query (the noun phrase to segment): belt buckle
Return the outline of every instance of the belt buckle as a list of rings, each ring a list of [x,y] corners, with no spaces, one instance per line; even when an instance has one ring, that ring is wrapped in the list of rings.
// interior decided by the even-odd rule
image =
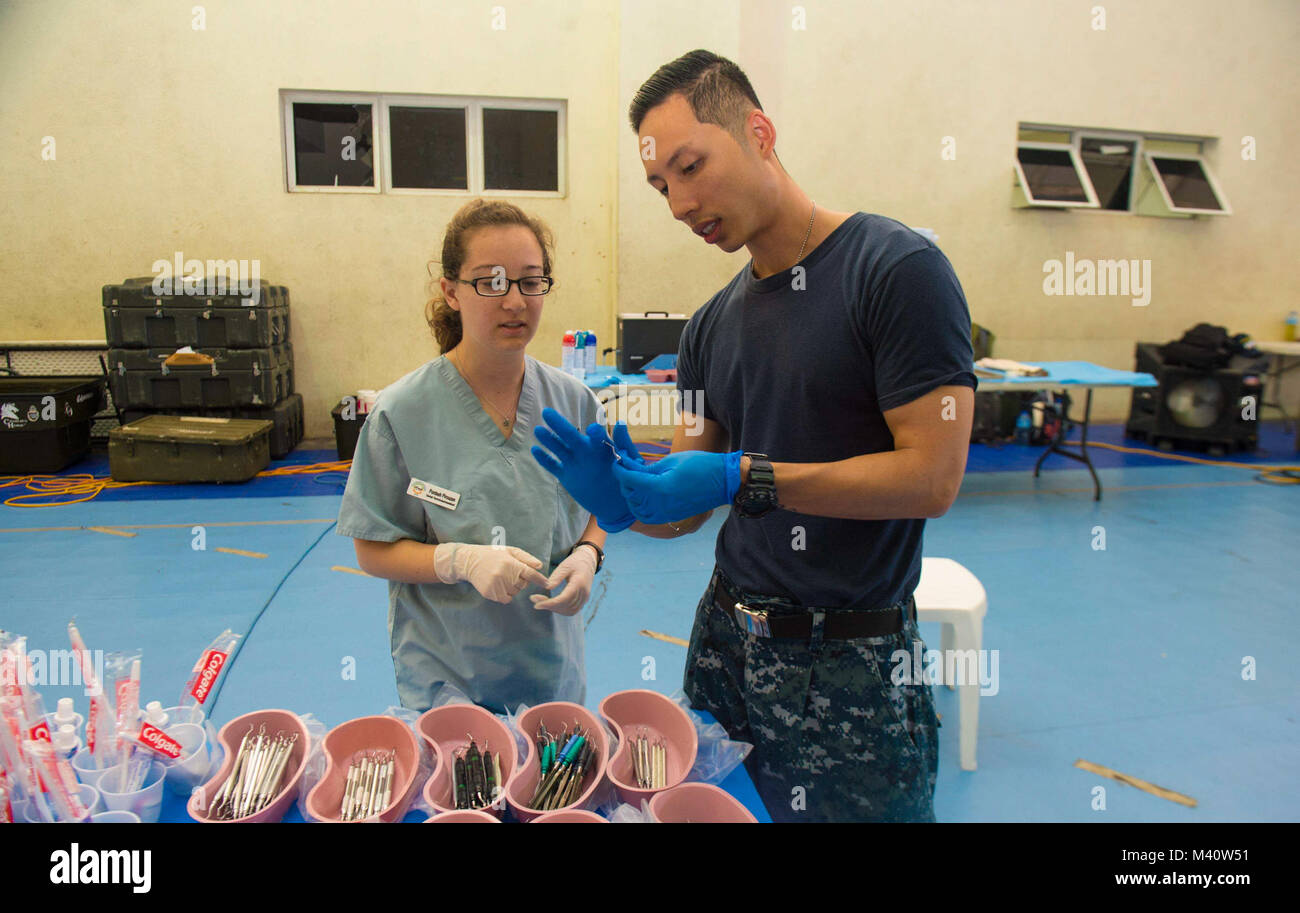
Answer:
[[[748,608],[740,602],[736,602],[734,610],[737,622],[750,634],[766,638],[772,637],[768,623],[768,614],[766,610],[756,610]]]

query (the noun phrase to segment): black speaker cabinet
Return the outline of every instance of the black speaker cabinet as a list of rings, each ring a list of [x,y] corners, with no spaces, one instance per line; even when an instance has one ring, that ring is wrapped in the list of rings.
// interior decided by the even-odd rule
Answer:
[[[1228,367],[1207,371],[1166,364],[1160,356],[1160,343],[1137,343],[1135,355],[1135,370],[1153,375],[1160,384],[1156,388],[1133,388],[1130,414],[1125,430],[1128,436],[1147,441],[1164,450],[1181,444],[1220,453],[1238,449],[1255,449],[1258,443],[1257,419],[1262,393],[1263,365],[1256,359],[1238,355]]]

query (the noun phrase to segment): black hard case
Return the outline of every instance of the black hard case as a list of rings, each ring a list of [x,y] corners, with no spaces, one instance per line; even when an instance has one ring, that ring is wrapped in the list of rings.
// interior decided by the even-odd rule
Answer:
[[[277,345],[289,341],[288,288],[261,281],[259,295],[256,305],[236,293],[191,295],[185,293],[162,295],[153,293],[151,278],[141,278],[102,287],[103,309],[108,346],[118,348],[179,347],[256,348]]]
[[[272,405],[294,394],[292,345],[286,343],[276,346],[254,349],[199,348],[195,351],[214,357],[213,364],[167,365],[165,361],[174,351],[168,348],[136,349],[115,348],[109,351],[109,371],[112,393],[118,408],[154,411],[169,409],[254,407]]]
[[[94,415],[104,407],[105,384],[103,376],[23,376],[19,377],[0,377],[0,474],[55,473],[84,456],[89,449],[91,427]]]

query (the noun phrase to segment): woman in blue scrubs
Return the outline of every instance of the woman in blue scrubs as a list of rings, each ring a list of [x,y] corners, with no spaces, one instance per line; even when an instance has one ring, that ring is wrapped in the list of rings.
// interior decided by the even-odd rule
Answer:
[[[581,610],[603,557],[605,532],[528,453],[544,407],[551,407],[581,428],[599,420],[599,403],[581,381],[524,353],[537,331],[551,279],[552,241],[547,227],[507,202],[475,200],[461,209],[448,226],[443,243],[440,280],[427,317],[442,354],[385,388],[363,424],[339,515],[337,532],[353,538],[360,568],[389,582],[389,629],[399,697],[404,707],[427,710],[438,688],[449,682],[492,711],[551,700],[584,701],[586,690]]]

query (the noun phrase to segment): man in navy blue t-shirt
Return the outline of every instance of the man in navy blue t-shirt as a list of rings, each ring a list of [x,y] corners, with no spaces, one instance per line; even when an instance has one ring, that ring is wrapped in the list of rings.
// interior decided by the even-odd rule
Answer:
[[[924,520],[945,514],[960,487],[970,434],[974,386],[968,308],[952,266],[936,246],[896,220],[817,207],[783,169],[775,153],[776,130],[738,66],[706,51],[696,51],[660,68],[639,90],[629,110],[649,182],[696,235],[730,253],[746,247],[752,260],[692,317],[681,339],[677,375],[683,413],[670,455],[655,464],[640,463],[622,431],[618,465],[593,428],[587,453],[568,435],[566,487],[611,531],[628,528],[663,539],[694,532],[717,506],[733,505],[717,539],[714,576],[696,611],[684,686],[694,705],[712,712],[733,737],[756,745],[746,765],[774,821],[932,821],[938,726],[929,685],[896,674],[893,654],[920,641],[912,595],[919,580]]]

